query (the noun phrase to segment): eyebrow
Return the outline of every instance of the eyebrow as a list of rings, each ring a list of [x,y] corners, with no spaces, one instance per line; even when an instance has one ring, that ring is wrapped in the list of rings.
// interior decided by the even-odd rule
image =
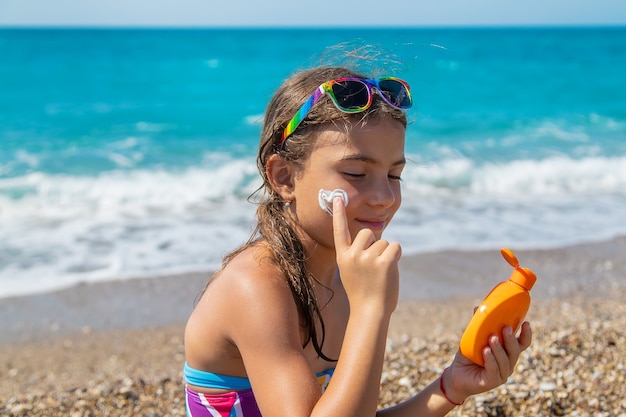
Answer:
[[[351,155],[346,155],[340,159],[343,161],[358,161],[373,165],[377,164],[378,160],[372,158],[362,154],[355,154]],[[403,158],[394,162],[391,166],[398,166],[406,164],[406,159],[404,156]]]

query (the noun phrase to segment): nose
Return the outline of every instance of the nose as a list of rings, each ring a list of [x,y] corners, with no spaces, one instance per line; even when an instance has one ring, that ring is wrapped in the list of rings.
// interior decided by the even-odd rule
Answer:
[[[372,189],[368,201],[370,205],[387,208],[393,206],[397,202],[400,197],[400,189],[398,184],[390,182],[386,177],[385,180],[377,181],[376,185]]]

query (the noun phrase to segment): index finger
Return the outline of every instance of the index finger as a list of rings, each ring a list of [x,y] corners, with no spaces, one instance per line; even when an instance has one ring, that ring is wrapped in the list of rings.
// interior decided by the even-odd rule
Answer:
[[[351,238],[347,223],[347,219],[344,202],[341,197],[338,196],[333,199],[333,231],[335,246],[336,250],[345,248],[351,246]]]

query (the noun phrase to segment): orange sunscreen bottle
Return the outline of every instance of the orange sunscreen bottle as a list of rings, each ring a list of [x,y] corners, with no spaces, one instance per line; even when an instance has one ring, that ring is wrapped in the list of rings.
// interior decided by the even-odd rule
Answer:
[[[523,321],[530,306],[530,291],[536,280],[536,275],[529,269],[520,267],[518,261],[513,252],[506,248],[501,249],[502,255],[509,264],[515,268],[508,280],[500,283],[494,287],[477,308],[460,341],[460,353],[478,365],[484,366],[482,350],[487,346],[489,337],[496,334],[502,342],[502,329],[506,326],[510,326],[516,333]]]

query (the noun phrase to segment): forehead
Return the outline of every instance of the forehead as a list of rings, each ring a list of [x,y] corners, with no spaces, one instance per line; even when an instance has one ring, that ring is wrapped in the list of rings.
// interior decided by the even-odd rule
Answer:
[[[364,156],[368,159],[379,161],[383,163],[388,160],[394,161],[404,158],[405,128],[403,124],[393,119],[386,119],[375,122],[352,127],[348,132],[338,127],[330,126],[320,132],[309,159],[323,159],[336,160],[345,158],[356,154]]]

